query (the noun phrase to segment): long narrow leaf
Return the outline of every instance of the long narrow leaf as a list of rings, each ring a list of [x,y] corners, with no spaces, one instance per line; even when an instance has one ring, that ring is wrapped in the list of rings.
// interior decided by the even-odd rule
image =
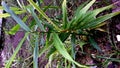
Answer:
[[[20,28],[19,24],[16,25],[11,29],[10,30],[8,33],[12,35],[16,35],[15,34]]]
[[[21,47],[28,35],[28,33],[25,33],[25,35],[18,45],[13,54],[5,66],[5,68],[10,68],[10,66],[14,60],[14,59],[21,48]]]
[[[73,58],[74,60],[75,58],[75,37],[76,39],[75,34],[72,34],[71,41],[72,49],[71,50],[71,54]]]
[[[79,11],[83,8],[84,8],[85,5],[88,4],[89,0],[87,0],[87,1],[80,5],[75,12],[74,16],[75,15],[76,17],[79,13]]]
[[[83,21],[77,24],[76,27],[80,28],[81,27],[87,24],[90,24],[88,23],[96,19],[96,16],[101,12],[107,9],[109,9],[113,7],[113,5],[108,5],[110,6],[103,7],[98,9],[92,10],[88,12],[84,15],[84,17]]]
[[[102,51],[93,38],[89,36],[89,41],[92,46],[100,52],[102,52]]]
[[[79,11],[75,13],[79,13],[75,15],[77,16],[75,16],[70,23],[69,27],[72,28],[74,28],[73,24],[74,25],[75,25],[80,22],[80,21],[84,19],[84,15],[93,4],[96,0],[93,0],[90,2],[83,8]],[[72,21],[74,20],[75,18],[75,21]]]
[[[67,11],[66,0],[64,0],[62,4],[62,8],[63,20],[63,28],[66,28],[68,23],[67,22]]]
[[[0,14],[0,18],[3,18],[10,17],[10,14],[6,13],[2,13],[4,14]],[[22,14],[26,12],[27,11],[22,10],[24,11],[15,11],[15,14]]]
[[[19,11],[21,9],[18,7],[11,7],[9,8],[13,11]],[[0,10],[1,10],[5,9],[1,6],[0,5]]]
[[[75,44],[76,46],[75,42],[76,38],[75,34],[72,34],[71,41],[71,48],[72,46],[71,51],[71,55],[75,61],[75,54],[76,56],[75,49]],[[73,63],[72,62],[73,68],[76,68],[75,64]]]
[[[79,14],[84,13],[86,13],[88,10],[93,4],[96,0],[92,0],[91,2],[86,5],[86,6],[79,11]]]
[[[112,13],[102,16],[99,17],[88,24],[84,25],[86,26],[80,27],[83,29],[96,27],[97,26],[101,23],[119,14],[120,14],[120,12],[115,12],[113,13]]]
[[[33,62],[34,68],[38,68],[38,47],[39,49],[38,44],[39,46],[38,40],[38,36],[36,36],[35,44],[33,56]]]
[[[29,2],[40,14],[50,23],[59,31],[62,30],[57,26],[56,26],[46,14],[41,10],[39,6],[36,5],[33,1],[34,0],[28,0]]]
[[[70,61],[74,63],[80,67],[88,68],[88,67],[80,64],[75,61],[74,61],[65,48],[63,43],[62,42],[59,38],[58,34],[54,33],[53,34],[53,39],[55,48],[56,48],[61,55]]]
[[[13,28],[12,27],[8,33],[12,35],[13,35],[20,29],[20,25],[19,24],[15,25]],[[28,16],[26,16],[23,18],[23,22],[25,22],[27,20]]]
[[[14,20],[25,30],[28,31],[30,31],[30,28],[24,23],[23,22],[12,10],[11,11],[7,4],[3,1],[2,2],[2,6],[4,7],[5,11],[9,13]]]
[[[30,12],[34,18],[37,24],[41,30],[41,31],[45,31],[44,26],[43,27],[42,23],[37,16],[34,11],[34,9],[31,5],[31,7],[29,7]]]

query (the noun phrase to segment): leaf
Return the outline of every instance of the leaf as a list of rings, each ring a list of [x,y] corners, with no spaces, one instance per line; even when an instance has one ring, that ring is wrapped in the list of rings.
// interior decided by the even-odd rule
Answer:
[[[71,55],[74,60],[75,60],[76,52],[75,54],[75,49],[76,45],[75,47],[76,43],[75,45],[76,38],[75,34],[72,34],[71,39],[71,48],[72,46],[71,51]],[[73,63],[72,62],[73,68],[76,68],[75,64]]]
[[[87,0],[87,1],[80,5],[75,12],[75,14],[73,15],[77,16],[78,15],[80,10],[83,8],[85,8],[83,7],[89,3],[89,0]]]
[[[81,27],[87,25],[85,24],[89,24],[91,21],[95,20],[97,15],[101,12],[107,9],[109,9],[113,7],[113,5],[111,5],[97,9],[89,11],[84,15],[84,17],[83,21],[77,24],[76,27],[81,28]]]
[[[12,35],[16,35],[15,34],[20,28],[19,24],[16,25],[11,29],[10,30],[8,33]]]
[[[72,34],[71,39],[71,46],[72,46],[71,50],[71,54],[73,58],[74,60],[75,58],[75,44],[76,46],[75,42],[76,38],[75,34]]]
[[[93,4],[96,0],[93,0],[90,2],[83,8],[79,11],[79,14],[85,14],[88,10]],[[76,16],[79,17],[79,16],[80,15]]]
[[[56,52],[56,48],[54,47],[55,46],[51,47],[47,55],[48,58],[52,53]]]
[[[35,20],[41,31],[45,31],[43,24],[42,26],[42,21],[40,21],[36,14],[35,15],[34,9],[31,5],[28,9],[30,13],[31,13]]]
[[[89,36],[89,41],[92,46],[100,52],[102,52],[102,51],[93,38]]]
[[[63,42],[69,37],[70,33],[67,33],[61,32],[59,35],[61,41]]]
[[[40,6],[41,0],[35,0],[37,1],[39,6]]]
[[[88,10],[93,4],[96,0],[93,0],[90,2],[83,8],[79,11],[75,13],[79,13],[77,14],[76,15],[72,20],[70,23],[70,25],[68,27],[72,29],[73,28],[75,27],[72,25],[75,25],[81,21],[83,18],[84,20],[84,16],[85,14]]]
[[[10,30],[8,33],[12,35],[16,35],[14,34],[20,29],[20,25],[18,24],[16,25],[12,28]],[[23,18],[23,22],[25,22],[27,20],[28,16],[26,16]]]
[[[6,13],[2,13],[4,14],[0,14],[0,18],[3,18],[10,17],[10,14]],[[22,14],[26,12],[27,11],[21,10],[23,11],[15,11],[15,14]]]
[[[120,14],[120,12],[115,12],[113,13],[107,14],[99,17],[94,20],[88,24],[84,25],[86,26],[81,27],[81,29],[93,28],[97,26],[103,22],[119,14]]]
[[[2,2],[2,6],[4,7],[5,11],[9,13],[14,20],[25,30],[28,31],[30,31],[30,29],[18,16],[11,10],[10,9],[7,4],[3,1]]]
[[[62,4],[62,9],[63,21],[63,28],[66,28],[68,23],[67,20],[67,11],[66,0],[64,0]]]
[[[52,41],[50,41],[48,36],[49,34],[48,32],[47,34],[47,38],[46,39],[45,46],[41,49],[40,49],[39,53],[39,57],[41,57],[43,53],[44,53],[48,50],[50,50],[50,49],[53,45]],[[48,55],[50,55],[49,52]]]
[[[53,52],[54,53],[50,54],[48,62],[45,67],[46,68],[52,68],[51,65],[52,65],[52,61],[54,58],[55,53]]]
[[[79,43],[79,45],[83,53],[83,47],[86,43],[87,45],[87,42],[80,40]]]
[[[100,58],[112,61],[119,62],[120,64],[120,59],[108,57],[101,56],[97,56],[95,57]]]
[[[18,7],[11,7],[9,8],[13,11],[19,11],[21,9]],[[0,10],[1,10],[5,9],[1,6],[0,5]]]
[[[46,14],[41,10],[39,6],[36,5],[33,1],[34,0],[28,0],[29,2],[40,14],[50,23],[59,31],[62,30],[57,26],[56,26]]]
[[[55,47],[62,56],[68,60],[74,63],[80,67],[88,68],[88,67],[80,64],[75,61],[74,61],[65,48],[64,45],[60,39],[58,35],[59,34],[53,33],[53,37],[54,45]]]
[[[96,29],[102,26],[107,24],[107,22],[103,22],[94,27],[90,28],[91,29]],[[103,32],[106,30],[102,30]],[[101,31],[101,30],[100,30],[100,31]]]
[[[39,48],[38,50],[39,47],[38,46],[39,44],[38,39],[38,35],[36,35],[35,44],[33,56],[33,62],[34,68],[38,68],[38,56],[39,50],[38,52]]]
[[[5,68],[10,68],[10,66],[14,60],[14,59],[21,48],[22,45],[29,34],[27,33],[25,33],[25,35],[21,41],[20,41],[13,54],[10,58],[8,62],[5,64]]]

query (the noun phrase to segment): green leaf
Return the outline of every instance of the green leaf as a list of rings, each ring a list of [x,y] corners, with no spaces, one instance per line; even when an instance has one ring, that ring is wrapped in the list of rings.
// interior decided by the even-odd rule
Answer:
[[[70,33],[65,33],[63,32],[59,34],[60,40],[63,42],[69,37]]]
[[[56,52],[56,48],[54,47],[55,46],[51,47],[47,55],[48,58],[52,53]]]
[[[16,35],[14,34],[20,29],[20,25],[18,24],[16,25],[11,29],[10,30],[8,33],[12,35]],[[25,22],[27,20],[28,16],[26,16],[23,18],[23,22]]]
[[[8,33],[12,35],[16,35],[15,34],[20,28],[19,24],[16,25],[11,29],[10,30]]]
[[[99,51],[102,52],[102,51],[93,38],[89,36],[89,41],[92,46]]]
[[[41,0],[35,0],[37,1],[39,6],[40,6],[41,2]]]
[[[10,14],[6,13],[2,13],[4,14],[0,14],[0,18],[3,18],[10,17]],[[15,11],[15,14],[22,14],[26,12],[27,11],[21,10],[23,11]]]
[[[30,31],[30,29],[18,16],[11,10],[10,9],[7,4],[3,1],[2,2],[2,6],[4,7],[5,11],[9,13],[14,20],[25,30],[28,31]]]
[[[81,27],[81,29],[93,28],[97,26],[107,20],[119,14],[120,14],[120,12],[115,12],[113,13],[107,14],[103,16],[101,16],[97,18],[88,24],[84,25],[86,26]]]
[[[59,34],[53,33],[53,37],[54,45],[55,47],[62,56],[68,60],[74,63],[80,67],[88,68],[88,67],[80,64],[75,61],[74,61],[65,48],[64,45],[60,39],[58,35]]]
[[[55,53],[53,52],[49,57],[48,63],[46,64],[45,68],[51,68],[53,58],[54,58]]]
[[[71,50],[71,54],[73,58],[74,60],[75,58],[75,44],[76,46],[75,42],[76,38],[75,34],[72,34],[71,39],[71,46],[72,46]]]
[[[85,14],[88,10],[93,4],[96,0],[92,0],[92,1],[88,3],[85,7],[80,10],[78,14]],[[76,16],[79,17],[79,15]]]
[[[86,43],[87,45],[87,42],[80,40],[79,43],[79,45],[83,53],[83,47]]]
[[[43,16],[46,20],[54,26],[56,30],[60,31],[61,29],[53,23],[49,17],[41,10],[43,9],[40,9],[40,7],[36,5],[33,1],[34,0],[28,0],[31,5]]]
[[[97,15],[101,12],[107,9],[109,9],[113,7],[113,5],[111,5],[97,9],[89,11],[84,15],[84,17],[83,21],[77,24],[76,27],[81,28],[81,27],[87,25],[85,24],[89,24],[91,21],[95,20]]]
[[[9,8],[13,11],[19,11],[21,9],[18,7],[11,7]],[[0,5],[0,10],[1,10],[5,9],[1,6]]]
[[[38,46],[39,44],[38,39],[38,35],[36,35],[35,44],[33,56],[33,62],[34,68],[38,68],[38,56],[39,50],[38,52],[39,48],[38,50],[39,47]]]
[[[95,57],[104,59],[108,60],[113,61],[120,63],[120,59],[108,57],[98,56]]]
[[[34,11],[34,9],[31,5],[28,9],[30,13],[31,13],[35,20],[37,24],[41,30],[41,31],[45,31],[44,26],[42,24],[42,20],[41,22]]]
[[[75,45],[76,39],[76,38],[75,34],[72,34],[71,39],[71,48],[72,46],[71,51],[71,55],[74,60],[75,60],[76,52],[75,54],[75,49],[76,45],[75,47],[76,43]],[[72,62],[73,68],[76,68],[75,64],[73,63]]]
[[[77,9],[74,14],[76,17],[78,15],[80,10],[83,8],[85,8],[83,7],[89,3],[89,0],[87,0],[87,1],[80,5]]]
[[[53,41],[50,41],[48,35],[49,37],[51,33],[47,33],[47,38],[46,39],[45,46],[41,49],[40,49],[39,53],[39,57],[41,57],[43,53],[44,53],[48,50],[50,50],[53,45],[53,42],[52,44]],[[49,52],[48,55],[50,55]]]
[[[70,23],[71,24],[67,26],[72,29],[73,28],[75,27],[72,25],[75,25],[80,22],[80,21],[84,19],[84,16],[88,10],[93,4],[96,0],[93,0],[90,2],[83,8],[79,11],[75,12],[79,14],[75,14],[77,15],[75,16],[74,17]]]
[[[66,28],[68,23],[67,18],[67,11],[66,0],[64,0],[62,4],[62,9],[63,21],[63,28]]]
[[[13,54],[10,58],[8,62],[5,64],[5,68],[10,68],[10,66],[14,60],[14,59],[21,48],[22,45],[26,39],[29,34],[27,33],[25,33],[25,35],[21,41],[20,41]]]

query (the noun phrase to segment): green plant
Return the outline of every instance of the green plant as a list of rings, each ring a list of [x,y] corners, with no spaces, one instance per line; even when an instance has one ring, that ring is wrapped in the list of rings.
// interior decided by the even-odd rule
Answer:
[[[6,15],[2,17],[6,17],[11,16],[19,25],[14,26],[8,33],[13,34],[14,34],[18,31],[20,27],[24,29],[26,34],[22,41],[20,42],[13,55],[5,66],[7,67],[5,68],[9,68],[16,55],[20,49],[21,46],[26,37],[26,36],[30,36],[29,40],[30,38],[31,48],[32,46],[34,51],[32,56],[33,58],[33,62],[34,68],[38,68],[38,63],[37,65],[38,59],[43,53],[47,52],[49,58],[48,67],[48,68],[52,66],[49,66],[52,61],[54,57],[54,56],[59,58],[56,58],[60,60],[58,61],[63,62],[60,59],[64,60],[65,62],[62,63],[64,63],[66,68],[67,68],[66,64],[67,66],[67,63],[69,68],[76,65],[80,67],[89,68],[88,66],[84,65],[81,64],[75,61],[75,49],[76,43],[77,41],[80,45],[81,49],[82,48],[84,44],[89,43],[95,48],[99,51],[101,52],[101,50],[100,48],[92,37],[90,33],[89,34],[90,30],[95,29],[103,25],[104,24],[103,22],[119,14],[120,14],[120,12],[116,12],[112,13],[97,17],[98,14],[105,10],[109,9],[113,7],[113,4],[105,7],[100,8],[93,10],[89,10],[90,8],[96,0],[88,1],[78,7],[73,16],[72,20],[69,20],[69,18],[67,14],[67,4],[66,6],[67,1],[65,0],[63,1],[62,6],[62,21],[58,21],[58,23],[54,17],[53,19],[47,16],[44,11],[45,11],[44,9],[39,7],[39,5],[32,0],[28,0],[29,4],[19,11],[23,11],[29,13],[33,18],[34,19],[30,21],[32,22],[33,20],[34,22],[28,26],[19,18],[18,17],[16,14],[20,14],[17,7],[17,10],[13,7],[12,11],[3,1],[2,4],[2,5],[5,11],[10,14],[4,14]],[[78,39],[76,39],[76,35],[80,35],[84,36],[89,39],[88,42],[85,42],[85,41],[81,39],[79,41],[81,42],[78,42]],[[39,43],[42,43],[43,47],[44,46],[41,50],[37,48],[41,46],[39,46]],[[51,8],[48,5],[47,9]],[[37,14],[35,11],[36,9],[38,12]],[[64,59],[62,58],[61,58],[63,55]],[[37,39],[40,38],[40,41]],[[45,35],[45,39],[43,38]],[[48,30],[44,29],[47,28]],[[59,63],[58,66],[60,66]],[[27,18],[29,18],[28,16]],[[61,54],[62,56],[60,56]],[[58,57],[59,55],[60,57]],[[16,13],[17,12],[19,13]],[[44,40],[46,41],[43,41]],[[67,42],[69,43],[66,43]],[[44,43],[46,44],[43,44]]]

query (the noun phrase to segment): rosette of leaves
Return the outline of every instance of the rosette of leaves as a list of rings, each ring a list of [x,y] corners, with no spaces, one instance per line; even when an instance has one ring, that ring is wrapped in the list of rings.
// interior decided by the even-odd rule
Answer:
[[[39,35],[38,33],[34,33],[33,35],[35,38],[35,46],[32,46],[34,50],[33,55],[33,62],[34,68],[38,68],[38,57],[39,57],[44,53],[47,51],[49,51],[48,54],[49,61],[46,67],[51,67],[51,63],[55,56],[58,57],[57,56],[62,55],[64,58],[65,59],[57,57],[62,60],[60,60],[62,63],[58,63],[58,67],[59,66],[63,63],[64,64],[66,65],[62,65],[69,68],[74,66],[75,68],[75,64],[80,67],[86,68],[90,68],[88,66],[84,65],[81,64],[75,61],[75,50],[76,40],[76,35],[83,35],[87,37],[88,37],[89,40],[88,40],[91,45],[99,51],[101,51],[101,50],[97,44],[94,40],[89,33],[89,30],[97,28],[101,26],[102,26],[103,22],[119,14],[120,12],[116,12],[107,14],[102,16],[97,17],[97,15],[103,11],[111,8],[115,5],[112,4],[101,8],[98,8],[94,10],[89,10],[91,6],[95,3],[96,0],[88,1],[78,7],[74,13],[73,17],[70,21],[68,18],[69,18],[67,14],[67,4],[66,6],[67,1],[65,0],[63,0],[62,7],[62,21],[59,21],[57,22],[53,19],[49,17],[45,14],[44,9],[41,9],[40,4],[41,3],[36,3],[32,0],[28,0],[29,4],[30,5],[24,6],[27,10],[33,17],[35,22],[36,23],[32,25],[32,29],[31,27],[26,25],[21,19],[17,17],[13,11],[12,12],[5,3],[2,3],[2,5],[4,8],[6,12],[8,12],[19,25],[19,27],[21,27],[26,31],[26,35],[25,36],[18,46],[18,48],[16,48],[15,52],[6,65],[6,68],[9,68],[11,64],[19,50],[23,42],[27,36],[31,35],[30,32],[35,31],[37,30],[33,30],[33,26],[35,29],[37,25],[37,27],[39,27],[41,31],[46,33],[45,39],[43,39],[43,34],[41,40],[46,40],[41,43],[45,43],[43,48],[40,50],[38,49],[40,40],[39,42],[38,39]],[[86,43],[82,40],[80,41],[81,47]],[[38,13],[36,15],[35,11],[35,9]],[[14,27],[15,32],[17,32],[18,28],[16,31]],[[45,30],[46,27],[49,30]],[[68,42],[67,44],[65,43]],[[47,8],[49,8],[48,6]],[[36,26],[34,26],[35,24]],[[13,32],[12,34],[14,34]],[[67,61],[68,59],[68,63]]]

